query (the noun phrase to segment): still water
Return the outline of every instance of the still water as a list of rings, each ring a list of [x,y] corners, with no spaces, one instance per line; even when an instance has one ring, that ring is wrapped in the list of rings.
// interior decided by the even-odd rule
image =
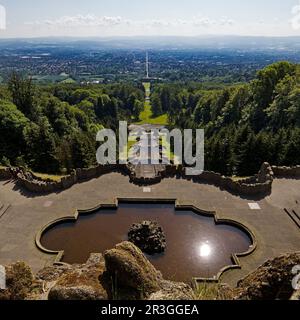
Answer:
[[[242,253],[247,251],[252,243],[248,234],[235,226],[226,224],[215,224],[214,218],[196,214],[192,211],[179,211],[171,204],[154,204],[120,203],[118,209],[101,209],[97,212],[89,215],[81,215],[77,222],[68,222],[57,225],[45,232],[41,240],[42,245],[48,249],[57,251],[64,250],[63,262],[72,263],[84,263],[88,258],[90,253],[104,251],[127,239],[127,233],[133,223],[149,220],[157,221],[163,227],[167,241],[167,249],[164,254],[153,256],[147,256],[157,269],[161,271],[165,279],[179,281],[190,282],[193,277],[211,277],[215,275],[225,266],[232,264],[231,255],[235,253]]]

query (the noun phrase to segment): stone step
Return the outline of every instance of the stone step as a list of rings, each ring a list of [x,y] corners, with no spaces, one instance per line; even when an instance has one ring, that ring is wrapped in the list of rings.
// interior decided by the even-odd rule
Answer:
[[[294,209],[293,212],[300,222],[300,211],[297,207],[297,209]]]
[[[10,207],[12,205],[8,204],[1,204],[0,202],[0,220],[6,212]]]
[[[284,209],[285,211],[288,215],[298,227],[300,230],[300,212],[295,210],[296,209]]]

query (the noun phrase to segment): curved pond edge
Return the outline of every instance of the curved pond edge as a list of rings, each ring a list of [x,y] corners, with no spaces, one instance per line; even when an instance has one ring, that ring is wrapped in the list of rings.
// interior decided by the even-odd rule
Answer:
[[[177,211],[191,211],[198,215],[213,217],[216,225],[225,224],[230,225],[239,229],[243,232],[246,233],[252,243],[249,247],[248,251],[241,253],[232,253],[231,258],[233,264],[224,267],[212,278],[193,277],[192,280],[193,285],[197,286],[197,284],[205,282],[212,282],[219,283],[221,277],[225,272],[236,269],[241,269],[242,267],[239,258],[248,256],[256,250],[257,246],[257,242],[256,237],[250,229],[242,223],[235,220],[224,218],[219,218],[216,211],[206,211],[199,208],[194,205],[181,204],[177,199],[162,199],[154,198],[156,199],[146,198],[116,198],[114,203],[108,204],[100,204],[93,208],[85,210],[76,209],[73,216],[67,216],[53,220],[44,226],[37,234],[35,239],[35,243],[38,249],[43,252],[50,255],[56,255],[53,265],[70,265],[61,261],[64,255],[64,250],[59,251],[55,251],[47,249],[41,244],[41,239],[44,233],[53,227],[59,224],[69,222],[76,222],[81,215],[88,215],[93,214],[102,209],[117,209],[120,203],[130,203],[145,204],[149,203],[164,204],[174,204]]]

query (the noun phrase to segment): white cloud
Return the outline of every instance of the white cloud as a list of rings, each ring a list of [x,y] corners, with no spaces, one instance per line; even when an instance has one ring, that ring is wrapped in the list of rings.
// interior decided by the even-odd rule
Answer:
[[[42,26],[69,27],[106,27],[113,26],[117,25],[130,24],[130,21],[123,18],[119,16],[102,16],[98,17],[94,15],[90,14],[86,15],[79,15],[81,14],[73,16],[64,16],[59,18],[55,20],[49,20],[49,19],[41,21],[30,22],[25,24],[32,25]]]
[[[231,26],[235,24],[235,21],[232,19],[226,18],[228,17],[224,17],[220,20],[220,24],[224,26]]]
[[[88,36],[131,36],[164,35],[168,36],[172,35],[195,36],[203,34],[234,34],[235,30],[240,28],[236,22],[227,17],[221,16],[212,18],[204,15],[196,15],[189,18],[185,17],[172,18],[146,19],[136,19],[119,16],[110,16],[90,14],[83,15],[79,14],[77,15],[67,15],[53,19],[49,19],[27,22],[23,27],[23,32],[35,36]]]
[[[36,26],[53,27],[65,28],[74,27],[111,27],[115,26],[140,27],[154,28],[167,27],[178,27],[182,26],[197,27],[205,27],[230,26],[234,24],[234,21],[226,17],[223,17],[219,19],[212,19],[208,17],[202,16],[197,16],[189,20],[185,19],[177,19],[173,20],[163,19],[141,20],[137,20],[127,19],[120,16],[97,16],[92,14],[84,15],[78,15],[72,16],[63,16],[57,19],[53,20],[48,19],[46,20],[30,22],[27,22],[26,25]]]
[[[216,20],[208,18],[209,17],[198,17],[200,18],[196,18],[193,23],[194,26],[198,26],[209,27],[217,25],[219,23]]]
[[[231,26],[235,24],[235,21],[226,17],[222,17],[219,19],[212,19],[208,17],[204,16],[199,16],[195,18],[193,24],[196,26],[210,27],[227,26]]]

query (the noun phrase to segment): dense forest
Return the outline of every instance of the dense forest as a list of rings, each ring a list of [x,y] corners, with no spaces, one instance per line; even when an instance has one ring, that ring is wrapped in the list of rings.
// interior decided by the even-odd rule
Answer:
[[[130,120],[138,118],[144,104],[144,93],[143,89],[127,85],[100,85],[88,87],[65,85],[46,87],[35,87],[30,79],[25,79],[17,74],[12,74],[7,86],[1,87],[0,96],[0,164],[7,165],[27,166],[37,172],[54,173],[65,173],[74,168],[88,167],[95,164],[96,142],[96,134],[102,127],[117,129],[119,120]]]
[[[269,66],[258,72],[256,78],[250,83],[209,90],[200,89],[196,86],[158,85],[152,95],[152,105],[153,111],[156,116],[163,113],[168,113],[170,121],[174,127],[185,128],[205,128],[205,166],[207,170],[212,170],[227,175],[247,176],[257,172],[263,162],[267,161],[274,165],[300,165],[300,66],[286,62],[280,62]]]
[[[154,84],[151,99],[153,115],[168,114],[170,127],[187,128],[204,128],[206,133],[205,149],[206,154],[205,163],[206,169],[229,175],[247,176],[257,172],[262,162],[267,161],[275,165],[295,165],[300,163],[300,66],[286,62],[281,62],[269,66],[258,72],[256,78],[249,83],[213,88],[208,88],[202,84],[193,83],[184,85],[172,84]],[[118,120],[136,121],[144,105],[144,90],[142,85],[126,84],[93,85],[89,86],[67,85],[35,86],[31,80],[14,73],[10,77],[7,85],[0,86],[0,164],[26,166],[35,171],[49,173],[65,173],[74,168],[92,166],[95,162],[96,141],[95,136],[97,131],[103,127],[117,129]]]

